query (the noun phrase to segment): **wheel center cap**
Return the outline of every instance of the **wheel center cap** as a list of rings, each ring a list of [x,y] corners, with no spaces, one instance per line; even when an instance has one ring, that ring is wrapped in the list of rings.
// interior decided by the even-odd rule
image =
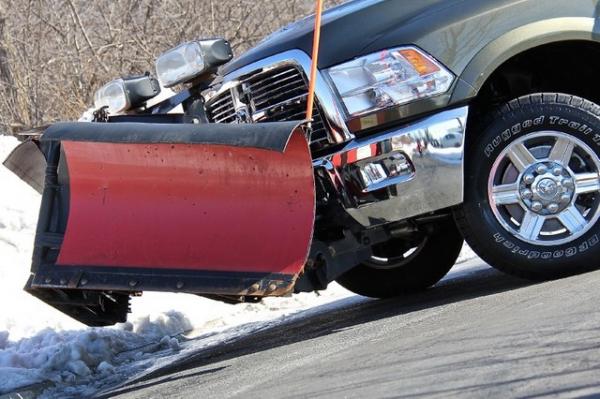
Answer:
[[[536,190],[541,197],[548,199],[553,199],[558,193],[559,188],[557,184],[553,179],[549,178],[544,178],[537,183]]]
[[[575,190],[575,184],[571,175],[568,169],[563,168],[560,164],[552,162],[539,162],[530,166],[523,174],[520,184],[520,196],[523,203],[528,209],[536,213],[544,216],[557,214],[566,208],[570,203],[573,197]]]

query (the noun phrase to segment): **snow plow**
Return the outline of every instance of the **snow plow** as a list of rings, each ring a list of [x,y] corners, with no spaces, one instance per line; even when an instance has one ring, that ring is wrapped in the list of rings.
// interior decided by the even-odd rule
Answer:
[[[119,78],[98,89],[89,122],[55,124],[41,133],[32,132],[4,164],[43,195],[30,277],[25,290],[87,325],[109,325],[126,320],[130,297],[148,291],[185,292],[231,303],[326,289],[334,281],[360,295],[383,299],[433,287],[453,267],[465,239],[488,264],[512,274],[537,280],[555,278],[600,267],[600,146],[600,120],[592,86],[600,61],[600,49],[592,34],[596,3],[575,0],[577,17],[564,18],[564,4],[557,0],[541,14],[526,1],[453,1],[462,11],[446,19],[448,2],[391,2],[355,0],[326,11],[321,21],[322,1],[317,1],[316,15],[277,32],[235,60],[225,39],[193,40],[164,52],[156,61],[156,74]],[[442,45],[464,24],[469,46]],[[532,69],[551,57],[561,61],[551,67]],[[577,63],[577,52],[589,54],[590,65]],[[467,122],[477,130],[467,138]],[[581,73],[563,75],[573,68]]]
[[[35,244],[32,273],[25,290],[88,324],[112,324],[122,320],[129,292],[146,290],[203,293],[224,297],[283,295],[293,290],[293,285],[307,258],[314,219],[314,188],[311,158],[301,124],[296,121],[264,125],[154,124],[132,123],[70,123],[53,125],[38,139],[39,153],[34,158],[30,143],[25,143],[6,162],[7,166],[23,164],[18,157],[43,162],[34,167],[32,186],[44,188]]]

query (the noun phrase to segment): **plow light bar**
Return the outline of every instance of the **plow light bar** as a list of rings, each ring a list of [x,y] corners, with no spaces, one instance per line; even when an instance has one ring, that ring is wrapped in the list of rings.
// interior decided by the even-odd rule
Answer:
[[[164,87],[171,87],[178,84],[188,82],[193,79],[204,74],[216,71],[217,67],[230,61],[233,57],[233,53],[229,42],[223,39],[211,39],[184,43],[164,53],[158,57],[155,64],[157,76]]]
[[[96,109],[108,107],[108,112],[112,114],[116,114],[141,106],[148,100],[159,94],[161,90],[159,82],[154,77],[147,75],[128,77],[114,80],[105,85],[96,92],[94,98],[94,105]]]

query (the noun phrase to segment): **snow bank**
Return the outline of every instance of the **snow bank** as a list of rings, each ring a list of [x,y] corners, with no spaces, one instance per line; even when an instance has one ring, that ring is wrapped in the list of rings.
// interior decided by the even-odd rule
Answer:
[[[132,313],[129,318],[133,321],[111,328],[97,329],[87,328],[24,292],[22,288],[28,277],[40,196],[6,169],[0,165],[0,289],[0,395],[31,384],[44,383],[47,387],[43,397],[90,396],[102,389],[118,384],[126,378],[158,367],[186,354],[286,320],[304,310],[312,308],[318,311],[366,299],[355,296],[336,284],[320,294],[303,294],[280,298],[268,298],[257,304],[229,305],[186,294],[147,293],[132,300]],[[18,142],[12,137],[0,136],[0,160],[4,159]],[[467,247],[461,256],[460,263],[473,258],[474,255]],[[456,273],[463,273],[464,266],[459,266]]]
[[[170,312],[153,321],[146,317],[135,323],[122,325],[117,328],[105,329],[87,329],[68,331],[59,331],[47,328],[30,337],[13,342],[6,340],[0,354],[0,393],[9,392],[17,388],[39,382],[51,381],[59,385],[81,384],[115,372],[115,366],[134,362],[149,353],[154,353],[160,350],[179,350],[177,337],[191,329],[189,322],[181,313]]]

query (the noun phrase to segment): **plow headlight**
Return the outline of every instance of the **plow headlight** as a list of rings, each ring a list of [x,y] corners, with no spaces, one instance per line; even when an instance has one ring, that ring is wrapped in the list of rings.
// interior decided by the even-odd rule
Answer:
[[[103,107],[108,107],[109,114],[117,114],[142,105],[148,100],[159,94],[161,90],[160,85],[156,79],[148,75],[137,76],[124,78],[114,80],[105,85],[96,92],[94,98],[94,105],[97,110]]]
[[[392,106],[405,104],[420,99],[435,96],[447,92],[453,83],[454,75],[433,58],[415,47],[403,47],[377,52],[331,68],[327,70],[328,75],[339,93],[349,115],[356,116]]]
[[[233,56],[232,50],[230,45],[225,39],[212,39],[210,40],[204,40],[188,42],[169,50],[158,57],[155,64],[157,76],[164,87],[171,87],[178,84],[187,82],[203,74],[215,71],[217,67],[230,61]]]
[[[126,95],[123,81],[121,78],[108,83],[96,92],[94,98],[94,105],[97,110],[104,107],[108,107],[108,111],[113,114],[125,111],[131,106]]]

